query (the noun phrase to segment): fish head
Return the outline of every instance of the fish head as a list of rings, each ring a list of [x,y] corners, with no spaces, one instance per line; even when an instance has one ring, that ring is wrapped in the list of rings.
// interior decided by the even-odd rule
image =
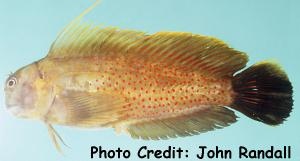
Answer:
[[[37,100],[37,94],[35,84],[34,82],[40,77],[39,71],[36,64],[30,64],[18,70],[14,73],[9,76],[6,81],[4,90],[5,92],[5,100],[6,106],[9,112],[13,114],[15,116],[23,118],[27,118],[30,117],[35,109],[35,104]]]

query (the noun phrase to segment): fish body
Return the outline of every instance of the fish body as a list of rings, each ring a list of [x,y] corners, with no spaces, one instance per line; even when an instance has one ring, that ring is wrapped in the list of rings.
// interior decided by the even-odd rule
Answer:
[[[267,61],[259,62],[243,70],[249,58],[245,53],[235,50],[222,41],[212,37],[183,32],[160,32],[152,34],[130,30],[121,30],[116,28],[95,26],[81,22],[83,16],[92,9],[95,5],[86,10],[66,27],[51,46],[47,56],[24,67],[9,76],[5,85],[6,103],[8,110],[18,117],[40,120],[46,123],[50,136],[59,151],[58,139],[63,141],[51,124],[62,125],[85,128],[111,127],[130,134],[132,138],[153,139],[165,139],[193,135],[228,126],[236,121],[237,117],[232,109],[236,110],[255,120],[270,125],[279,125],[289,116],[293,105],[292,92],[292,86],[287,76],[280,66],[273,62]]]
[[[53,88],[54,95],[56,96],[54,104],[49,111],[51,116],[46,117],[57,118],[50,122],[61,124],[76,126],[81,126],[80,122],[82,118],[75,118],[66,105],[60,97],[68,92],[74,93],[81,92],[84,100],[89,94],[102,95],[117,98],[120,106],[122,113],[122,117],[117,120],[113,117],[109,117],[102,123],[115,122],[114,126],[124,122],[137,122],[147,120],[166,118],[193,112],[195,110],[204,110],[210,106],[215,105],[229,105],[233,102],[234,92],[232,89],[230,78],[218,78],[211,76],[207,76],[197,72],[187,72],[182,69],[170,66],[164,66],[160,64],[147,63],[140,60],[130,61],[124,57],[113,58],[105,57],[107,58],[90,57],[92,58],[75,59],[49,60],[45,59],[38,62],[39,69],[46,77],[48,89]],[[67,114],[62,117],[58,117],[60,113]],[[102,104],[107,104],[104,99]],[[56,101],[61,103],[56,106]],[[85,97],[84,93],[88,94]]]

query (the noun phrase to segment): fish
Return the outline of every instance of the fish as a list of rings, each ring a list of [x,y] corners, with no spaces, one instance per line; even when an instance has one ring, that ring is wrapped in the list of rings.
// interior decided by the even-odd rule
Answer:
[[[57,150],[61,151],[60,142],[66,144],[52,125],[61,125],[86,129],[93,128],[113,128],[118,133],[123,132],[128,134],[133,138],[148,140],[157,140],[196,135],[206,132],[226,127],[236,122],[238,117],[234,112],[238,112],[256,121],[273,126],[280,125],[289,117],[293,107],[293,87],[287,75],[277,62],[267,60],[259,62],[247,67],[248,57],[246,53],[236,50],[221,40],[213,37],[185,32],[158,32],[153,34],[132,30],[126,30],[113,27],[105,27],[83,22],[83,17],[93,9],[100,1],[97,1],[67,25],[52,44],[47,55],[43,58],[21,68],[9,76],[5,83],[5,100],[8,111],[18,118],[31,119],[44,122],[48,130],[49,134]]]

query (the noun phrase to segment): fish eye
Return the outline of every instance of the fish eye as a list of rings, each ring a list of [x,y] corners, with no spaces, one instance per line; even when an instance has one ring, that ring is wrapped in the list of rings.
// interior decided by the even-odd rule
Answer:
[[[14,77],[10,78],[7,82],[7,87],[11,88],[15,86],[17,83],[17,79]]]

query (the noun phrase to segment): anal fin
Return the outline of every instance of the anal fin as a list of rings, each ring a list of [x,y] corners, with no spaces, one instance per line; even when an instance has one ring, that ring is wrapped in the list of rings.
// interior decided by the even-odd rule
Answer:
[[[146,121],[132,124],[128,125],[126,131],[130,133],[131,137],[135,138],[139,138],[147,140],[151,139],[152,140],[164,139],[194,135],[205,132],[210,131],[228,126],[236,121],[237,116],[234,113],[234,112],[224,107],[218,106],[213,106],[208,109],[204,110],[200,110],[196,112],[189,114],[179,116],[175,117],[156,120]]]

